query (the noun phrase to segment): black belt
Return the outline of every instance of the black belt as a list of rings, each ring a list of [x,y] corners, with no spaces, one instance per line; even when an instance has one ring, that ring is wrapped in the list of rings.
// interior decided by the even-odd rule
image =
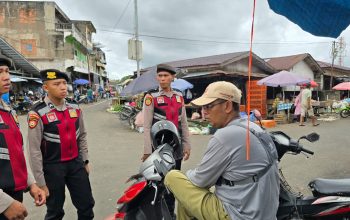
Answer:
[[[216,185],[220,186],[223,185],[233,186],[238,185],[243,185],[255,182],[258,182],[259,179],[257,175],[255,175],[255,176],[247,178],[243,180],[238,181],[234,181],[228,180],[222,177],[221,177],[217,180]]]
[[[266,174],[271,167],[271,163],[257,174],[251,177],[246,178],[246,179],[235,181],[228,180],[220,176],[216,183],[216,185],[220,186],[223,185],[227,185],[233,187],[231,186],[240,185],[244,185],[246,184],[258,182],[260,178]]]

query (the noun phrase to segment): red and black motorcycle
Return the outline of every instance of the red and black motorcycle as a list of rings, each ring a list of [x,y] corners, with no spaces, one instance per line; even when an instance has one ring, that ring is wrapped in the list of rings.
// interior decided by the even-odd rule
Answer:
[[[168,171],[174,167],[173,148],[177,144],[173,140],[167,143],[163,136],[163,140],[159,142],[158,147],[148,159],[141,165],[139,174],[131,178],[136,180],[134,184],[129,187],[117,201],[117,212],[108,218],[109,220],[113,219],[136,220],[171,220],[171,218],[164,199],[164,195],[168,192],[163,183],[163,178]],[[350,220],[350,179],[323,179],[319,178],[310,182],[309,186],[314,196],[304,196],[299,193],[294,192],[285,179],[280,169],[280,203],[276,217],[278,220],[301,219]],[[270,134],[277,148],[279,160],[288,152],[297,155],[303,152],[309,154],[315,154],[311,151],[306,149],[300,144],[300,140],[305,139],[311,142],[316,142],[319,138],[319,134],[313,133],[302,137],[297,140],[293,140],[287,135],[280,131],[275,131]],[[175,138],[177,133],[174,135],[168,132],[168,141]],[[157,138],[162,139],[162,134]],[[172,123],[168,121],[166,124]]]

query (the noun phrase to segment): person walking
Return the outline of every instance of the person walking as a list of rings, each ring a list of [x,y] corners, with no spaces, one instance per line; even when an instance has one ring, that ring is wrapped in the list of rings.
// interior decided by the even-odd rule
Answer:
[[[301,92],[301,110],[300,121],[299,126],[305,126],[304,121],[305,116],[306,118],[306,114],[310,117],[312,122],[313,126],[318,126],[317,120],[312,107],[311,102],[311,92],[310,87],[311,89],[311,84],[309,83],[307,84],[306,84],[304,89]]]
[[[79,220],[86,220],[94,218],[93,208],[95,203],[93,197],[88,175],[90,171],[89,167],[88,150],[86,135],[82,112],[78,105],[66,102],[68,76],[64,73],[54,69],[48,69],[40,72],[43,83],[43,89],[47,92],[47,96],[41,101],[34,105],[28,116],[28,126],[29,154],[33,173],[39,185],[45,192],[48,197],[47,202],[47,212],[44,220],[59,220],[64,217],[65,185],[68,189],[74,206],[76,207]]]
[[[40,206],[46,203],[46,199],[45,192],[40,189],[36,184],[34,179],[26,164],[23,148],[23,141],[19,126],[19,122],[15,111],[10,108],[1,98],[0,101],[0,152],[0,220],[12,219],[16,219],[20,220],[25,219],[28,213],[23,203],[23,192],[28,188],[31,196],[34,198],[35,205]],[[6,57],[0,55],[0,96],[9,92],[11,84],[10,79],[9,69],[12,65],[12,61]]]
[[[189,159],[191,150],[189,139],[189,132],[187,122],[186,110],[184,104],[184,100],[180,91],[177,91],[171,88],[171,84],[177,71],[172,67],[165,64],[159,64],[157,67],[157,80],[159,83],[159,88],[150,91],[145,95],[143,107],[144,121],[144,151],[141,159],[142,161],[146,160],[151,153],[155,150],[151,143],[151,136],[150,131],[153,124],[160,120],[168,120],[174,123],[178,130],[181,137],[182,144],[174,153],[174,157],[176,161],[175,169],[180,170],[182,161]],[[171,196],[166,200],[171,213],[173,213],[175,206],[175,199]]]
[[[218,129],[209,142],[200,164],[194,169],[189,170],[184,174],[177,170],[171,170],[165,177],[164,184],[173,194],[178,201],[177,212],[177,220],[206,219],[234,220],[238,219],[275,220],[279,202],[279,193],[280,187],[279,182],[278,159],[277,151],[270,135],[256,124],[246,119],[241,119],[239,113],[239,107],[241,99],[241,91],[232,83],[221,81],[210,84],[201,97],[192,101],[194,105],[202,107],[207,118],[212,126]],[[246,137],[248,127],[250,131],[250,159],[246,160]],[[214,193],[209,189],[215,185]]]

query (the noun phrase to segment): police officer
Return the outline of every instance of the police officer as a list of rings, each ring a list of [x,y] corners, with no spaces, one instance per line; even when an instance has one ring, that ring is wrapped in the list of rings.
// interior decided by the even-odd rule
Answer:
[[[152,148],[150,130],[152,125],[159,120],[168,120],[174,123],[180,133],[182,144],[174,153],[174,157],[176,161],[175,169],[181,170],[181,163],[182,159],[187,160],[190,155],[191,148],[189,140],[189,132],[187,124],[187,118],[182,93],[171,88],[171,83],[174,79],[176,71],[173,67],[165,64],[159,64],[157,67],[157,80],[159,83],[159,88],[155,90],[151,90],[145,95],[143,107],[144,117],[144,154],[142,158],[142,162],[151,154],[154,149]],[[167,199],[168,206],[173,212],[175,199],[171,198]]]
[[[10,107],[0,98],[0,176],[0,220],[9,219],[24,219],[28,214],[26,209],[22,203],[23,197],[23,192],[29,185],[30,194],[34,199],[37,206],[44,204],[46,200],[45,193],[34,183],[34,179],[31,174],[27,169],[23,150],[23,145],[21,132],[20,132],[18,119],[15,111],[10,109]],[[11,84],[10,80],[9,69],[12,63],[8,58],[0,55],[0,96],[9,92]]]
[[[33,173],[39,185],[46,193],[48,197],[47,202],[47,212],[45,218],[46,220],[53,219],[57,220],[63,218],[64,214],[63,208],[65,197],[65,187],[66,185],[70,193],[73,204],[77,209],[78,219],[93,219],[94,215],[93,211],[94,201],[88,176],[89,172],[88,147],[87,144],[86,133],[81,110],[77,104],[66,103],[68,76],[64,73],[54,69],[48,69],[40,72],[43,83],[43,89],[47,92],[47,96],[41,101],[34,105],[28,116],[28,126],[29,152]]]

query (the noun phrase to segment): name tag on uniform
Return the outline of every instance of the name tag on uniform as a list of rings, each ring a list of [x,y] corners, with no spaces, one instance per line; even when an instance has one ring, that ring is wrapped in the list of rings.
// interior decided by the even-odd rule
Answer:
[[[73,118],[77,118],[78,116],[76,110],[77,109],[70,109],[69,112],[70,117]]]
[[[48,121],[49,122],[53,122],[58,120],[57,116],[56,116],[55,112],[51,112],[46,114]]]
[[[157,97],[157,102],[158,104],[162,104],[166,102],[164,102],[164,97]]]
[[[180,96],[176,96],[176,101],[179,103],[181,103],[181,97]]]
[[[4,124],[4,122],[2,116],[0,114],[0,124]]]

